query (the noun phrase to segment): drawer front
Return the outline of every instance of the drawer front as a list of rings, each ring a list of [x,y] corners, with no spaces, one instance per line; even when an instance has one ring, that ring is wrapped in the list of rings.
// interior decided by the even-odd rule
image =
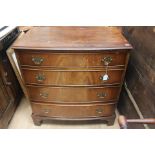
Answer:
[[[119,87],[81,87],[45,87],[31,86],[27,86],[27,87],[31,101],[50,102],[67,103],[71,102],[71,103],[75,102],[73,103],[93,102],[102,102],[116,100],[118,99]]]
[[[49,67],[62,67],[60,68],[68,67],[66,68],[75,67],[102,67],[107,65],[112,66],[124,66],[125,64],[127,53],[125,52],[113,52],[95,53],[59,53],[35,52],[27,52],[23,51],[25,52],[18,52],[18,55],[21,66],[30,66]]]
[[[110,116],[114,114],[115,108],[115,104],[96,104],[78,105],[74,105],[50,104],[32,103],[32,109],[34,114],[37,115],[51,117],[58,117],[69,118],[92,117]]]
[[[77,71],[51,70],[36,70],[22,69],[24,79],[26,84],[33,84],[44,85],[63,86],[89,86],[93,85],[93,86],[97,85],[114,84],[120,84],[122,80],[124,70],[116,69],[118,70],[108,70],[107,75],[108,73],[108,78],[106,77],[107,78],[103,80],[103,76],[107,73],[106,72],[105,70],[101,70],[83,71],[85,70]]]

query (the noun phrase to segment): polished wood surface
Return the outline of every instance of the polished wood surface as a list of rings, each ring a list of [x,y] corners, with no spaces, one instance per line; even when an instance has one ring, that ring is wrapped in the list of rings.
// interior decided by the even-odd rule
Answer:
[[[106,120],[108,125],[113,125],[115,118],[115,114],[116,104],[118,100],[126,69],[130,52],[131,46],[122,35],[118,29],[113,27],[34,27],[20,40],[19,40],[13,45],[19,64],[32,107],[32,117],[35,124],[40,125],[43,120],[53,119],[60,120]]]
[[[79,53],[66,53],[67,51],[65,53],[61,51],[52,51],[46,52],[48,51],[43,51],[37,52],[33,50],[29,50],[22,52],[22,50],[18,50],[19,62],[20,60],[21,67],[27,67],[36,66],[45,68],[46,67],[52,68],[57,67],[65,68],[65,67],[69,68],[74,67],[100,67],[107,66],[106,63],[105,58],[109,57],[113,60],[108,64],[108,67],[113,66],[117,67],[120,66],[125,66],[126,59],[127,55],[127,53],[122,50],[110,51],[99,51],[101,52],[95,51],[92,52],[88,51],[79,51]],[[32,60],[40,58],[43,61],[37,64]]]
[[[108,84],[119,84],[122,82],[123,74],[124,70],[120,69],[114,70],[110,70],[109,68],[108,73],[109,79],[105,81],[104,81],[101,79],[100,78],[107,72],[104,70],[89,70],[91,71],[85,70],[78,71],[72,70],[47,70],[29,69],[22,69],[23,74],[24,78],[26,84],[32,84],[58,86],[98,86]],[[41,77],[39,76],[43,77],[43,80],[38,81],[38,76]]]
[[[82,50],[80,49],[89,50],[98,50],[103,49],[101,50],[110,49],[131,49],[132,47],[122,35],[118,29],[114,27],[90,27],[92,26],[86,27],[75,27],[77,26],[70,27],[72,26],[65,27],[59,26],[55,27],[53,26],[51,27],[34,27],[26,33],[26,35],[22,38],[16,42],[14,43],[13,48],[18,49],[29,49],[58,50]]]
[[[34,86],[27,86],[30,98],[31,101],[46,102],[68,103],[74,103],[93,102],[91,103],[99,102],[116,101],[118,98],[120,86],[104,87],[48,87],[42,86],[44,87]]]
[[[113,103],[109,104],[88,104],[78,105],[72,104],[74,105],[69,104],[64,105],[60,104],[48,104],[36,103],[32,103],[32,109],[36,116],[37,115],[52,117],[67,117],[71,118],[88,117],[94,117],[109,116],[113,115],[115,110],[115,104]]]

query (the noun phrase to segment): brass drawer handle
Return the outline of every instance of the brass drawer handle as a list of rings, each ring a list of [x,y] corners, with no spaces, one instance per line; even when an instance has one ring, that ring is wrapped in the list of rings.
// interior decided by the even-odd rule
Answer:
[[[32,60],[34,63],[34,64],[39,65],[44,61],[44,59],[40,57],[33,57]]]
[[[40,74],[36,75],[36,80],[39,82],[41,82],[45,80],[45,76],[43,74],[39,73]]]
[[[107,94],[102,92],[103,93],[99,93],[96,95],[100,98],[104,98],[108,95]]]
[[[102,62],[106,65],[109,65],[112,61],[112,57],[108,56],[106,57],[105,57],[100,61]]]
[[[96,110],[97,115],[98,114],[102,114],[103,113],[103,109],[99,108],[97,109]]]
[[[46,114],[47,114],[52,111],[49,109],[45,109],[42,111]]]
[[[40,93],[40,96],[43,98],[48,98],[48,93]]]

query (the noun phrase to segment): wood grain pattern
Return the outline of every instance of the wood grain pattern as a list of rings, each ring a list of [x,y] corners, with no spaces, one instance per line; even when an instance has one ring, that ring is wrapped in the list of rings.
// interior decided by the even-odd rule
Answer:
[[[122,78],[124,70],[120,69],[114,70],[108,70],[108,73],[109,79],[106,81],[101,80],[100,77],[106,74],[106,71],[104,70],[89,70],[91,71],[85,70],[78,71],[72,70],[65,70],[67,71],[61,70],[46,70],[28,69],[22,69],[23,75],[24,75],[25,83],[28,84],[48,85],[55,86],[96,86],[108,84],[119,84],[121,83],[123,79]],[[43,76],[45,79],[41,81],[38,81],[36,77],[40,75]]]
[[[114,114],[115,109],[115,105],[114,103],[108,104],[90,104],[84,105],[86,104],[81,105],[77,105],[73,104],[74,105],[69,104],[64,105],[58,104],[48,104],[36,103],[32,103],[32,108],[34,113],[37,115],[51,117],[69,117],[69,118],[92,117],[110,116]]]
[[[79,53],[70,53],[59,51],[59,54],[58,51],[43,51],[37,52],[33,50],[24,50],[22,53],[22,50],[18,50],[19,62],[20,60],[21,67],[33,67],[37,66],[45,68],[46,67],[51,67],[49,68],[56,67],[66,68],[77,67],[100,67],[107,66],[104,61],[105,58],[108,57],[112,58],[112,61],[108,64],[108,68],[110,66],[114,66],[116,67],[121,66],[125,66],[125,62],[127,54],[126,52],[120,50],[116,51],[99,51],[101,52],[95,51],[92,52],[88,51],[79,51]],[[34,58],[42,58],[43,60],[40,64],[36,64],[31,60]]]
[[[57,120],[106,120],[109,125],[113,125],[115,118],[115,106],[119,95],[128,61],[130,49],[132,49],[131,45],[130,45],[117,28],[111,27],[34,27],[22,38],[13,45],[18,59],[22,75],[31,101],[33,114],[32,115],[33,120],[36,125],[40,125],[42,120],[46,120],[50,119]],[[104,81],[102,76],[107,74],[109,78]],[[104,61],[109,60],[108,64]]]
[[[75,27],[77,26],[71,27],[72,26],[66,27],[59,26],[55,27],[54,26],[50,27],[34,27],[26,33],[26,35],[19,40],[13,44],[13,48],[16,49],[29,49],[58,50],[93,50],[118,49],[131,49],[132,47],[122,35],[118,29],[114,27]]]
[[[98,102],[115,101],[118,99],[118,95],[120,87],[119,86],[105,87],[48,87],[42,86],[44,87],[34,86],[27,86],[31,102],[32,101],[45,102],[49,102],[66,103],[70,103],[70,102],[74,103],[95,102],[93,103]]]

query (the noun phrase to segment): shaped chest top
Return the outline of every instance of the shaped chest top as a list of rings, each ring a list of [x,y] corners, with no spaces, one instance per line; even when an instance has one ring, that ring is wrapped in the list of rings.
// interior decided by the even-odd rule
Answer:
[[[123,36],[119,30],[115,27],[82,27],[72,26],[68,27],[58,26],[56,27],[52,26],[50,27],[34,27],[29,31],[20,39],[19,39],[14,43],[12,47],[15,49],[34,49],[55,50],[92,50],[123,49],[131,49],[132,47],[128,42]]]

